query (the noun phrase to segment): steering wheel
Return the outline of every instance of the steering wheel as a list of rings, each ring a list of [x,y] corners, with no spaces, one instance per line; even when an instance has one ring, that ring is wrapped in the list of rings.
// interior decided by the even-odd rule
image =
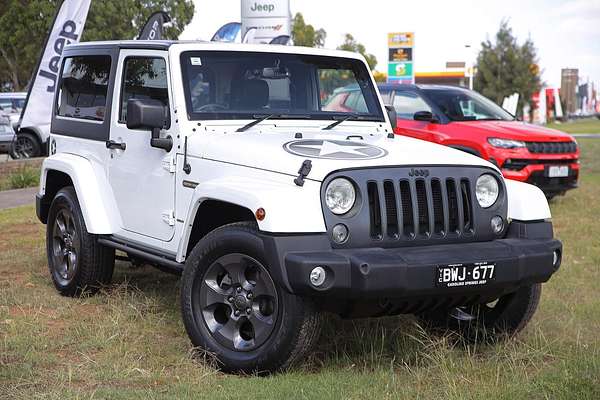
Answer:
[[[227,108],[226,106],[221,104],[215,103],[209,103],[194,109],[196,110],[193,111],[200,112],[205,111],[209,111],[226,110]]]

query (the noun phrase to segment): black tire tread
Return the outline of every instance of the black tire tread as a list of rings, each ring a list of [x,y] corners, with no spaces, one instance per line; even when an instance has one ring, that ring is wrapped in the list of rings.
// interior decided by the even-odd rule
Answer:
[[[80,237],[80,258],[78,268],[78,272],[73,285],[63,287],[54,282],[57,289],[62,295],[69,296],[77,296],[83,294],[95,294],[101,287],[109,284],[112,278],[114,267],[115,251],[98,243],[96,235],[89,234],[81,211],[80,206],[75,190],[71,185],[62,189],[56,194],[55,199],[61,196],[68,196],[74,205],[73,213],[73,217],[76,218],[81,228]],[[48,221],[48,231],[52,230],[52,221]],[[50,210],[55,206],[54,200]],[[51,262],[49,256],[49,269]]]
[[[284,371],[295,365],[312,349],[319,337],[322,323],[322,317],[311,301],[297,297],[295,301],[302,303],[302,315],[295,315],[300,318],[299,329],[293,332],[294,336],[289,352],[282,349],[277,360],[271,360],[265,363],[260,370],[253,368],[238,368],[234,366],[219,365],[222,370],[226,372],[260,373]],[[248,221],[231,223],[217,228],[205,236],[193,249],[188,258],[200,260],[219,246],[218,238],[225,231],[233,229],[254,235],[257,233],[257,223]],[[188,335],[194,328],[191,324],[193,313],[191,301],[185,294],[193,283],[193,274],[197,271],[187,267],[182,276],[181,294],[181,302],[184,324]]]

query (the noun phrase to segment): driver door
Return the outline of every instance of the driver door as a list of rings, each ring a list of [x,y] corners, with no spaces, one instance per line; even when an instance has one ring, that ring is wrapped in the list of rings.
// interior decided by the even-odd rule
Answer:
[[[164,241],[170,241],[174,234],[175,174],[174,161],[176,144],[169,153],[163,149],[150,147],[151,131],[128,129],[126,123],[127,100],[135,98],[160,100],[169,111],[169,97],[170,91],[167,52],[139,50],[121,50],[119,58],[113,112],[113,119],[111,123],[110,142],[106,144],[110,153],[109,179],[122,221],[122,235],[135,239],[135,235],[142,235]],[[168,127],[161,132],[161,137],[171,134]]]

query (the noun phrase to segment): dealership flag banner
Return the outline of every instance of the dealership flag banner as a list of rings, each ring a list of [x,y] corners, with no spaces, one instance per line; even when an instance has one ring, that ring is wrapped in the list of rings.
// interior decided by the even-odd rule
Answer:
[[[21,115],[19,127],[50,125],[54,91],[57,83],[60,65],[60,58],[64,48],[68,44],[79,42],[86,20],[91,0],[65,0],[60,4],[49,34],[46,40],[38,66],[30,84],[25,106]]]
[[[169,22],[172,20],[167,13],[162,11],[158,11],[151,15],[142,29],[139,36],[138,35],[138,40],[162,40],[163,36],[163,28],[164,24]]]
[[[241,23],[237,22],[231,22],[224,25],[220,28],[217,31],[212,37],[211,41],[215,42],[239,42],[240,40]]]

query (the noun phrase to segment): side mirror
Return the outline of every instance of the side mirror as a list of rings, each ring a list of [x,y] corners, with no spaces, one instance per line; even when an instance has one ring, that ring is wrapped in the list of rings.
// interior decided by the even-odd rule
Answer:
[[[152,147],[161,148],[168,152],[172,149],[173,145],[172,137],[160,138],[160,130],[168,125],[168,119],[166,113],[165,106],[160,101],[151,99],[130,99],[127,103],[127,129],[146,129],[151,130],[152,134],[150,143]]]
[[[385,108],[387,112],[389,120],[394,131],[397,127],[397,113],[394,107],[390,105],[385,105]]]
[[[415,113],[414,112],[413,119],[417,121],[434,122],[438,122],[437,118],[429,111],[419,111]]]

